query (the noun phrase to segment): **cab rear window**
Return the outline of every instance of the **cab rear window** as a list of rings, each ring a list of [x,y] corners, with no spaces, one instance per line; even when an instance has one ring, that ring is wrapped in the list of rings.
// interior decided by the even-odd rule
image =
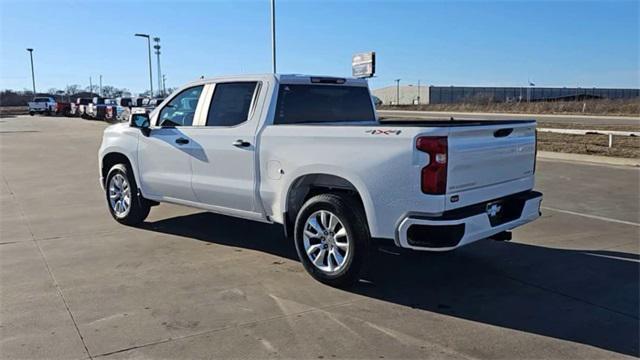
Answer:
[[[370,95],[368,89],[364,87],[329,85],[297,85],[281,84],[279,91],[274,124],[328,123],[375,121],[375,116]]]

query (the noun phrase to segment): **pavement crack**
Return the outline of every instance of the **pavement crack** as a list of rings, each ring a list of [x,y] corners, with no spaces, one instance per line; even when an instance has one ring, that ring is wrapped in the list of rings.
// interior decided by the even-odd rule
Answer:
[[[187,339],[200,336],[214,333],[232,329],[242,328],[258,324],[300,315],[316,312],[322,312],[328,309],[352,304],[364,301],[364,299],[354,299],[356,300],[347,301],[335,304],[320,307],[316,307],[309,309],[289,314],[284,314],[261,319],[220,327],[182,336],[164,339],[157,341],[108,352],[95,355],[93,358],[103,357],[115,354],[147,347],[174,341]]]
[[[23,209],[15,198],[15,194],[12,190],[6,178],[3,175],[3,180],[11,195],[12,199],[16,204],[16,206],[20,213],[20,216],[25,223],[31,237],[32,241],[38,250],[47,271],[55,287],[57,292],[61,299],[79,337],[86,353],[89,359],[94,359],[90,353],[83,337],[80,331],[76,321],[70,309],[62,291],[55,277],[52,272],[49,264],[35,236],[30,223],[27,219]]]

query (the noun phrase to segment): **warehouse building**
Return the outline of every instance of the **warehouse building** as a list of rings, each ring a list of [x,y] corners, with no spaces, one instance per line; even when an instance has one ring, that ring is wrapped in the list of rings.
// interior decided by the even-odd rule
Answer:
[[[540,87],[470,87],[448,86],[428,86],[404,85],[399,87],[391,86],[378,89],[372,91],[373,95],[377,97],[386,105],[392,105],[398,103],[402,105],[415,104],[436,104],[486,102],[514,102],[565,101],[570,101],[590,99],[628,99],[640,97],[640,89],[592,88],[562,88]]]

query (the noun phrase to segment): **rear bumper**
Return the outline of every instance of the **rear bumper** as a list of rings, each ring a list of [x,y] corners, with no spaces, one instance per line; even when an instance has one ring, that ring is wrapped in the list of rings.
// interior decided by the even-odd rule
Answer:
[[[398,225],[395,242],[400,247],[416,250],[431,251],[448,251],[517,227],[537,219],[540,215],[540,206],[542,199],[542,194],[535,191],[529,191],[489,201],[446,212],[439,216],[433,216],[414,214],[406,216]],[[501,211],[491,218],[488,209],[495,204],[500,207]]]

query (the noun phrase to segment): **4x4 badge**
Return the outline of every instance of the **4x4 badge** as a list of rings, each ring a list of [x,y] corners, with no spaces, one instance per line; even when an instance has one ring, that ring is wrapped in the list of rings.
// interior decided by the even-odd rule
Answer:
[[[401,130],[391,129],[381,130],[383,129],[373,129],[371,130],[364,131],[372,135],[391,135],[391,134],[395,135],[399,135],[401,132]]]

